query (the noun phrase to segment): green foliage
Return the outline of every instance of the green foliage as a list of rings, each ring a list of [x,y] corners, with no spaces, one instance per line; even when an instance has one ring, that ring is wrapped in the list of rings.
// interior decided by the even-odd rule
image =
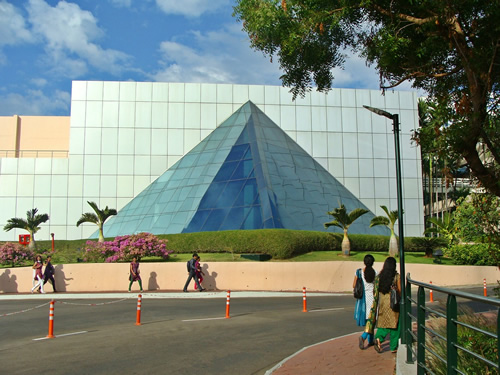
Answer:
[[[370,223],[370,227],[381,225],[385,225],[386,226],[391,230],[391,235],[394,231],[394,225],[398,218],[398,210],[390,211],[389,212],[388,208],[384,205],[379,206],[383,209],[387,216],[377,216],[373,218],[372,219]]]
[[[352,251],[361,252],[379,252],[383,251],[387,253],[387,249],[389,244],[389,236],[376,235],[350,234],[351,249]]]
[[[460,265],[479,265],[498,266],[499,253],[500,249],[496,245],[490,244],[479,243],[477,244],[454,244],[444,251],[445,255],[453,259],[453,263]]]
[[[427,223],[433,224],[433,226],[427,228],[424,232],[424,234],[436,233],[446,240],[448,245],[456,242],[456,231],[454,219],[453,214],[445,212],[442,218],[436,217],[431,217],[427,219]]]
[[[95,213],[86,213],[82,214],[81,218],[77,221],[76,225],[77,227],[86,222],[92,223],[98,225],[99,235],[99,242],[103,242],[104,240],[103,230],[103,226],[105,222],[108,218],[112,216],[117,215],[116,209],[112,209],[107,206],[104,209],[100,210],[95,202],[87,201],[87,203],[91,206]]]
[[[350,225],[356,220],[363,215],[369,212],[368,210],[360,208],[356,208],[352,210],[352,211],[348,213],[344,204],[340,204],[340,207],[336,208],[332,211],[327,212],[327,214],[334,217],[334,220],[330,222],[324,224],[325,228],[327,228],[331,226],[335,226],[347,231]]]
[[[341,234],[310,231],[298,231],[282,229],[265,229],[261,230],[225,231],[176,234],[168,234],[169,244],[168,249],[178,253],[197,252],[201,253],[224,252],[232,252],[236,254],[249,253],[265,253],[270,255],[275,259],[287,259],[299,254],[302,254],[313,251],[330,251],[340,249],[340,243],[342,239]]]
[[[500,55],[498,51],[498,36],[500,32],[500,8],[497,2],[480,0],[452,1],[429,0],[425,1],[347,0],[321,1],[277,0],[236,0],[234,15],[250,38],[251,46],[277,60],[284,73],[281,78],[285,87],[290,87],[294,96],[303,95],[315,85],[320,92],[331,88],[333,79],[332,68],[345,66],[346,48],[354,51],[379,71],[381,88],[389,89],[409,80],[413,86],[427,91],[431,100],[437,103],[439,127],[433,124],[425,139],[440,138],[431,145],[442,154],[455,154],[465,158],[472,172],[485,188],[500,197],[500,125],[498,119],[500,88]],[[482,158],[478,151],[477,144],[485,145],[488,157]]]
[[[457,201],[457,207],[454,215],[457,229],[457,236],[464,242],[483,242],[484,233],[482,229],[482,225],[481,220],[477,212],[470,199],[462,198]]]
[[[424,251],[427,257],[432,257],[435,250],[443,248],[448,245],[448,240],[438,237],[416,237],[412,239],[413,245],[417,247],[420,251]]]
[[[9,265],[13,267],[21,265],[25,265],[28,261],[32,261],[35,257],[34,253],[28,248],[17,243],[6,242],[6,243],[0,245],[0,264],[5,265]]]
[[[497,339],[490,337],[466,327],[459,325],[457,331],[458,344],[466,349],[483,357],[494,363],[498,363],[498,355]],[[493,366],[488,366],[485,362],[481,361],[464,351],[459,349],[458,352],[458,370],[465,374],[480,374],[489,375],[498,374],[498,372]],[[496,323],[494,319],[489,319],[483,315],[475,313],[469,308],[462,308],[458,320],[463,323],[492,333],[496,333]],[[429,334],[426,337],[426,344],[431,350],[442,358],[447,358],[447,350],[446,343],[437,336],[433,336]],[[441,375],[447,375],[447,365],[429,352],[426,356],[426,365],[431,369],[434,374]],[[431,318],[429,325],[432,326],[434,331],[443,337],[447,337],[446,322],[443,318]]]
[[[457,201],[458,205],[454,215],[458,235],[463,242],[492,242],[500,244],[499,236],[500,220],[500,199],[490,194],[485,194],[471,193],[468,197]]]
[[[156,236],[150,233],[144,232],[132,235],[117,236],[114,240],[105,242],[87,241],[85,247],[85,256],[84,260],[90,262],[98,262],[103,261],[107,262],[130,261],[135,257],[139,259],[146,257],[159,257],[166,260],[172,251],[167,251],[166,247],[168,240],[164,239],[160,239]]]
[[[29,232],[31,236],[29,247],[32,250],[36,248],[35,235],[40,228],[41,224],[49,220],[49,216],[46,214],[38,214],[38,208],[34,208],[27,211],[27,219],[19,218],[13,218],[9,219],[4,227],[4,231],[9,231],[13,229],[23,229]]]

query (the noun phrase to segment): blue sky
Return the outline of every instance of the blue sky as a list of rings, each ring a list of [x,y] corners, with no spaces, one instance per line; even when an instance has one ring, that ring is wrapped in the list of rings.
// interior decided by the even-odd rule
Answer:
[[[241,26],[232,15],[235,0],[86,0],[70,1],[42,0],[0,0],[0,116],[21,115],[57,115],[68,116],[70,112],[71,80],[141,81],[192,82],[281,85],[279,65],[250,48],[247,35],[241,31]],[[378,89],[378,76],[374,70],[366,67],[364,61],[357,57],[350,57],[344,70],[335,70],[334,87]]]

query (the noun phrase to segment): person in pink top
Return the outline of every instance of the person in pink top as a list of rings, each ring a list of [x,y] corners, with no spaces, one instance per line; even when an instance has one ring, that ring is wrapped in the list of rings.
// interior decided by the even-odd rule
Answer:
[[[129,279],[130,281],[128,290],[129,292],[131,291],[131,287],[134,281],[138,281],[140,288],[140,292],[143,292],[142,283],[141,277],[140,276],[139,263],[137,259],[137,257],[133,257],[133,259],[131,263],[130,264],[130,274]]]
[[[34,264],[32,267],[35,271],[34,276],[35,284],[31,290],[31,294],[32,293],[38,288],[40,288],[40,293],[45,293],[44,289],[43,288],[43,276],[42,272],[43,262],[41,255],[38,255]]]
[[[202,284],[204,274],[201,268],[200,262],[201,258],[199,256],[195,263],[195,272],[198,278],[199,283],[201,286],[201,282]],[[198,289],[197,285],[195,282],[194,289],[196,290]]]

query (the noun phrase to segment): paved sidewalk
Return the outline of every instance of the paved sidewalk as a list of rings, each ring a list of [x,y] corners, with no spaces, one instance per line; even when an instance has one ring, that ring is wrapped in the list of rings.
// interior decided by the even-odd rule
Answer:
[[[383,353],[378,354],[372,346],[361,351],[358,347],[358,338],[361,332],[333,339],[305,348],[288,358],[283,360],[281,363],[266,372],[266,375],[332,375],[337,374],[347,375],[366,374],[389,375],[395,374],[396,354],[391,353],[389,347],[389,342],[387,341],[382,344]]]

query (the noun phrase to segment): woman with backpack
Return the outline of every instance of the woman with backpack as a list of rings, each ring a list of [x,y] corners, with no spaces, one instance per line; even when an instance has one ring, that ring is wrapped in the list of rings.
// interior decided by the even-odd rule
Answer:
[[[391,290],[395,290],[398,300],[401,292],[401,283],[400,276],[396,269],[396,259],[392,257],[388,257],[384,263],[383,269],[375,279],[374,286],[374,301],[371,309],[370,316],[367,323],[366,330],[373,332],[375,325],[377,329],[375,336],[374,348],[378,353],[382,352],[381,344],[385,339],[387,335],[390,335],[390,351],[396,354],[400,335],[399,326],[399,305],[391,306]]]
[[[372,255],[369,254],[364,257],[364,263],[365,267],[363,269],[359,268],[356,272],[353,284],[354,289],[359,278],[362,282],[363,286],[363,293],[362,297],[357,299],[356,302],[354,314],[354,318],[358,326],[365,327],[367,320],[369,317],[374,298],[373,294],[374,286],[373,282],[374,282],[376,275],[376,271],[372,268],[375,260]],[[368,339],[368,346],[373,345],[373,332],[366,331],[366,328],[365,331],[359,338],[359,348],[363,351],[365,340]]]

